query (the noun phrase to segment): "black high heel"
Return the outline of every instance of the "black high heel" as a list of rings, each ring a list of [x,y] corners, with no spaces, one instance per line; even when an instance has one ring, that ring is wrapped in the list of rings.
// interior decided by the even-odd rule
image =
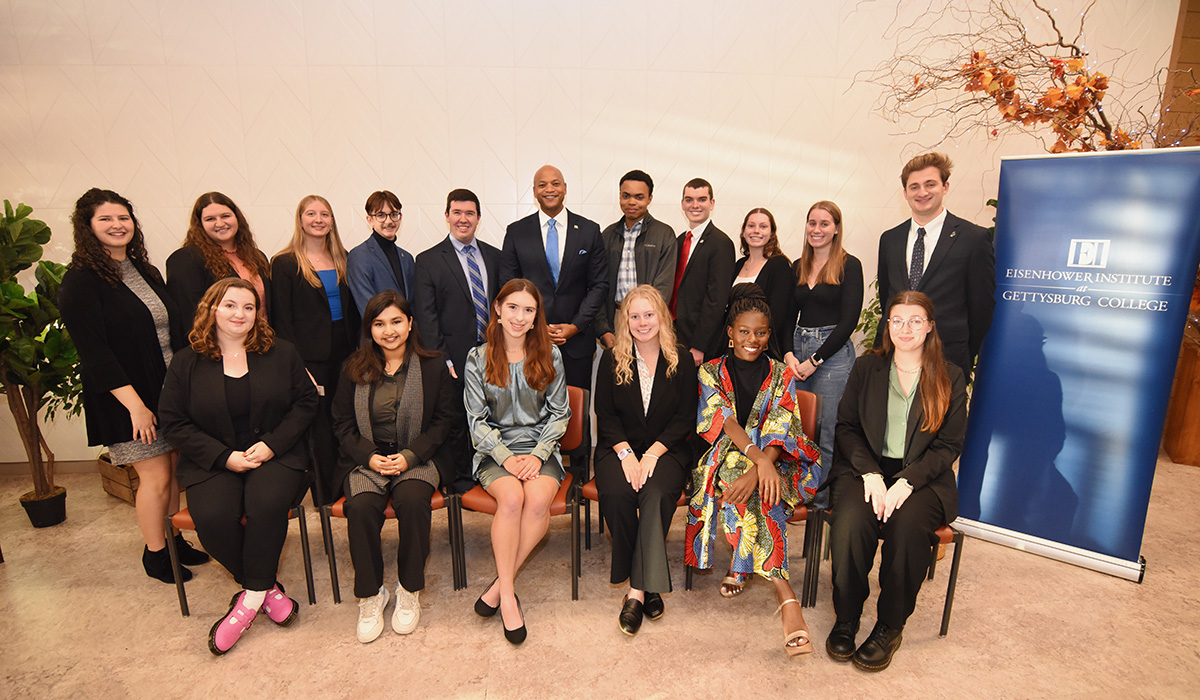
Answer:
[[[522,620],[522,624],[519,628],[512,630],[504,627],[504,635],[507,641],[515,645],[519,645],[524,642],[527,636],[527,628],[524,621],[524,613],[518,597],[514,596],[518,605]]]
[[[485,618],[489,618],[495,615],[499,609],[499,605],[495,606],[488,605],[482,598],[498,581],[498,575],[485,589],[475,603],[474,608],[475,613],[481,617]]]

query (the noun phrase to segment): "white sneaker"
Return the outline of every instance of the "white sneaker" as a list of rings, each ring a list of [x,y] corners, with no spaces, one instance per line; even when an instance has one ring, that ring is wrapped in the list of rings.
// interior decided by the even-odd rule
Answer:
[[[420,613],[419,592],[409,592],[398,583],[396,590],[396,604],[392,619],[392,626],[395,633],[400,634],[411,634],[419,624]]]
[[[380,636],[384,628],[383,614],[389,600],[389,595],[386,587],[381,587],[379,593],[375,596],[359,600],[359,615],[357,627],[357,639],[362,643],[370,643]]]

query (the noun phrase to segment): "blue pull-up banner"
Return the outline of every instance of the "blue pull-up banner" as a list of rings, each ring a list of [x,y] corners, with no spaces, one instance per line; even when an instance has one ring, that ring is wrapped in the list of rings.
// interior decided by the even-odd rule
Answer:
[[[960,525],[969,534],[1139,581],[1142,575],[1141,540],[1172,382],[1200,256],[1200,149],[1166,149],[1004,159],[1001,166],[996,235],[996,304],[994,320],[981,351],[959,475]]]

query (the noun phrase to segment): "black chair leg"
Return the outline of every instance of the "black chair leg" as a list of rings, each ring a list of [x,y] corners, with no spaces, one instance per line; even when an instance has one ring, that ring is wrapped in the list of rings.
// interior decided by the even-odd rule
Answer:
[[[320,508],[324,546],[330,571],[332,595],[335,604],[341,604],[340,589],[332,532],[331,513],[332,506],[327,505]]]
[[[581,570],[577,569],[575,565],[576,559],[582,557],[579,552],[580,542],[580,506],[579,499],[577,499],[571,510],[571,536],[572,558],[573,596],[573,600],[577,598],[578,584],[578,580],[581,575]]]
[[[186,617],[190,616],[182,575],[182,567],[179,560],[178,553],[173,533],[174,527],[172,521],[172,515],[166,515],[164,521],[165,543],[169,554],[182,616]]]
[[[299,526],[307,589],[309,604],[316,605],[315,591],[310,546],[308,535],[305,508],[301,505],[297,505],[294,510]]]
[[[955,530],[953,541],[955,549],[951,567],[940,633],[941,638],[947,635],[955,592],[964,537],[962,532]]]
[[[451,549],[454,568],[454,582],[455,590],[465,589],[467,584],[466,579],[464,546],[460,496],[452,493],[449,497],[448,510],[448,523],[451,539]]]
[[[690,566],[685,564],[685,590],[690,591],[692,590],[693,574],[693,568]]]

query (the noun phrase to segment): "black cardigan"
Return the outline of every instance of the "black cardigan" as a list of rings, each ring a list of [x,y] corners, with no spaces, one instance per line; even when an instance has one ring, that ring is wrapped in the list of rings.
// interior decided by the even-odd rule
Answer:
[[[64,322],[78,352],[83,386],[83,404],[89,445],[113,445],[133,440],[133,430],[129,412],[112,394],[112,390],[128,385],[133,387],[146,407],[157,414],[160,396],[167,369],[164,363],[153,318],[145,304],[122,282],[112,287],[90,268],[72,267],[65,273],[58,295],[58,304]],[[187,329],[173,299],[162,282],[157,270],[151,266],[149,271],[139,271],[166,308],[170,321],[172,350],[179,350],[186,341]]]
[[[166,283],[168,291],[174,298],[179,309],[189,321],[194,318],[194,314],[205,292],[217,281],[217,277],[210,271],[200,250],[190,245],[185,245],[171,254],[166,261]],[[264,295],[261,304],[269,320],[271,286],[269,277],[262,276]],[[228,277],[236,276],[236,270],[231,265]]]
[[[782,361],[784,337],[794,331],[794,323],[789,327],[788,318],[789,296],[795,281],[791,265],[787,257],[783,255],[777,255],[766,260],[754,282],[760,287],[767,299],[771,314],[771,322],[772,342],[768,348],[775,359]],[[735,262],[735,278],[741,274],[742,269],[748,260],[748,255]]]
[[[172,361],[160,403],[160,430],[179,452],[177,480],[185,488],[205,481],[226,468],[226,461],[235,448],[235,432],[225,393],[223,362],[197,354],[189,347],[179,352]],[[273,460],[298,471],[308,470],[309,456],[304,435],[316,414],[318,400],[315,388],[298,353],[289,342],[277,340],[275,346],[264,354],[250,352],[246,355],[252,408],[251,423],[255,437],[265,443],[276,454]]]
[[[598,439],[596,448],[598,455],[610,452],[615,444],[626,440],[637,454],[641,455],[656,441],[661,442],[684,463],[690,463],[690,437],[695,431],[699,392],[697,375],[688,350],[680,345],[677,349],[679,360],[674,377],[666,377],[667,362],[661,353],[656,366],[655,377],[648,411],[643,415],[640,382],[635,364],[633,368],[633,380],[627,385],[617,385],[615,380],[613,352],[609,348],[603,352],[598,369],[595,393]]]
[[[415,357],[419,360],[422,374],[423,410],[420,434],[405,447],[416,455],[419,465],[433,458],[443,487],[451,487],[455,478],[455,464],[448,438],[454,423],[462,419],[461,414],[455,415],[452,398],[456,388],[447,368],[445,355],[439,353],[434,357]],[[333,431],[338,440],[340,451],[334,477],[335,489],[341,489],[345,478],[355,466],[366,466],[377,447],[361,436],[355,411],[354,397],[357,386],[343,371],[331,409]],[[375,386],[371,387],[372,398]]]
[[[271,323],[278,337],[288,340],[294,344],[306,362],[343,361],[343,357],[331,358],[333,325],[331,312],[324,288],[320,286],[314,287],[305,280],[293,255],[286,252],[276,256],[271,265]],[[350,288],[344,279],[338,283],[347,345],[351,349],[358,347],[361,316],[355,305]]]

